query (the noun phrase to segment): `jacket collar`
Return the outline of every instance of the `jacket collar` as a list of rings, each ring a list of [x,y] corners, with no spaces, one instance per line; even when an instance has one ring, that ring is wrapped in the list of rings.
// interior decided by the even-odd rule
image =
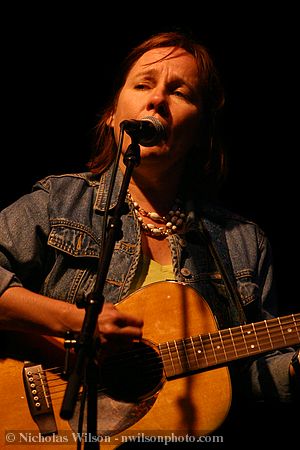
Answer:
[[[112,178],[113,168],[112,164],[107,171],[102,174],[100,179],[95,201],[94,206],[95,211],[104,211],[105,209],[108,198],[108,194],[110,185]],[[111,197],[109,209],[113,209],[117,203],[120,189],[123,179],[123,175],[120,169],[118,169],[116,175],[112,195]]]

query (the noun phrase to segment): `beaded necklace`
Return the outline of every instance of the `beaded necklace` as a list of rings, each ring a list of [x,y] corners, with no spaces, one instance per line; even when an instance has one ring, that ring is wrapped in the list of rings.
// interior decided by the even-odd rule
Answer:
[[[129,191],[127,196],[132,203],[138,220],[140,224],[141,228],[145,234],[158,239],[163,239],[168,236],[176,233],[183,228],[186,220],[186,216],[182,208],[182,201],[177,198],[174,205],[171,209],[166,216],[161,216],[155,212],[149,212],[140,207],[140,206],[132,197]],[[145,216],[151,219],[155,222],[164,225],[156,226],[151,223],[146,223],[144,220]]]

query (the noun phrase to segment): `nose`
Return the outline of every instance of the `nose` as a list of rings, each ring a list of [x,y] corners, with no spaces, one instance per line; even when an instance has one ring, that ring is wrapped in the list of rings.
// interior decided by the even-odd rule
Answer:
[[[162,87],[157,86],[154,90],[153,88],[149,94],[147,107],[147,111],[153,111],[153,110],[163,116],[167,116],[169,111],[167,97],[165,89]]]

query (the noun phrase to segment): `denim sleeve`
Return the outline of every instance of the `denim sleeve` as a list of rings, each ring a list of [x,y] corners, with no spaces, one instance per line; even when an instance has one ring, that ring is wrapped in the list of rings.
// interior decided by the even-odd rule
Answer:
[[[295,395],[291,389],[289,371],[289,367],[294,351],[292,348],[289,348],[281,350],[275,351],[255,359],[251,362],[240,380],[241,384],[239,388],[245,397],[259,402],[276,403],[291,403],[296,399]]]
[[[25,284],[28,289],[37,290],[42,280],[44,270],[43,270],[47,248],[47,237],[49,233],[48,204],[48,193],[44,190],[40,189],[22,197],[11,205],[0,212],[0,295],[10,286],[21,286]]]
[[[249,322],[267,320],[278,316],[278,295],[274,279],[273,260],[272,251],[269,240],[261,229],[253,224],[237,227],[229,238],[229,243],[234,270],[237,275],[246,271],[249,277],[246,281],[240,278],[239,288],[242,302]],[[295,349],[289,347],[272,351],[258,356],[244,365],[243,373],[239,380],[242,395],[250,399],[260,401],[277,401],[289,404],[295,398],[290,386],[289,365]],[[245,284],[241,287],[243,280]]]
[[[253,362],[249,368],[249,378],[251,382],[253,397],[258,400],[277,401],[287,403],[293,402],[293,395],[290,383],[289,366],[295,349],[289,347],[280,349],[257,358]],[[258,277],[260,290],[261,312],[262,317],[267,319],[278,316],[278,301],[275,283],[273,276],[273,263],[272,250],[269,241],[262,232],[260,236],[259,246]]]

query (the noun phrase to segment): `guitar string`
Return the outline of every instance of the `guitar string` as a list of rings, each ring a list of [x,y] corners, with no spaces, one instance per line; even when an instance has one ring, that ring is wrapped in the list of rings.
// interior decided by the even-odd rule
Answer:
[[[213,333],[209,333],[176,340],[171,340],[166,343],[160,343],[161,353],[164,345],[168,345],[168,354],[173,351],[177,352],[179,349],[173,350],[169,347],[173,343],[183,345],[188,352],[192,346],[192,354],[195,354],[195,346],[199,340],[201,344],[201,349],[206,355],[208,360],[213,353],[215,358],[215,352],[222,349],[227,358],[231,359],[231,353],[236,351],[240,353],[242,349],[246,349],[246,357],[254,342],[254,348],[263,347],[267,344],[267,348],[271,351],[270,345],[271,341],[275,349],[278,344],[282,342],[283,330],[278,331],[278,323],[286,328],[291,324],[293,329],[295,327],[298,338],[300,340],[299,334],[297,328],[300,327],[300,314],[296,314],[291,320],[291,316],[287,316],[289,320],[284,322],[285,317],[272,319],[267,323],[274,323],[268,326],[265,321],[245,325],[241,327],[233,327],[228,329],[215,331]],[[135,349],[122,352],[123,359],[128,360],[131,356],[136,357],[137,351]],[[294,336],[296,331],[292,330],[285,336],[289,339],[284,338],[285,342]],[[115,360],[120,362],[120,354],[116,354]],[[146,347],[149,352],[154,353],[152,347]],[[260,332],[259,342],[257,339],[257,331]],[[114,355],[109,358],[114,364]],[[232,348],[226,350],[225,347],[228,347],[228,342]],[[272,329],[276,328],[276,334]],[[291,345],[289,342],[282,343]],[[213,344],[218,344],[215,348]],[[155,360],[157,359],[157,355],[155,355]]]
[[[228,345],[228,341],[232,347],[236,349],[250,347],[250,349],[253,342],[259,347],[268,344],[268,349],[271,350],[270,343],[272,343],[274,348],[278,343],[289,344],[287,341],[297,336],[300,341],[300,335],[297,329],[299,324],[300,329],[300,318],[293,322],[292,320],[281,325],[285,327],[292,325],[291,330],[283,337],[284,335],[282,330],[278,330],[278,325],[271,326],[267,327],[265,323],[258,323],[266,330],[262,330],[255,324],[249,324],[243,327],[245,331],[239,327],[235,327],[224,330],[219,330],[215,332],[199,335],[192,336],[176,340],[171,340],[165,343],[161,343],[160,347],[169,343],[173,343],[180,344],[184,342],[185,345],[194,345],[193,341],[200,340],[202,344],[207,345],[207,351],[211,348],[214,350],[213,343]],[[124,356],[132,354],[136,355],[137,351],[134,349],[122,352]],[[116,354],[117,361],[119,359],[120,354]],[[258,331],[260,333],[258,342],[257,333]],[[152,347],[148,346],[150,353],[151,349],[153,354]],[[277,332],[272,331],[275,327]],[[188,342],[192,340],[192,344]],[[114,359],[113,355],[110,359]],[[224,351],[226,353],[225,348]]]
[[[237,332],[238,327],[226,330],[219,330],[216,332],[178,340],[170,341],[159,346],[167,345],[167,356],[163,354],[163,350],[161,347],[161,359],[156,353],[154,372],[150,364],[148,366],[149,370],[148,372],[152,371],[152,376],[156,373],[162,374],[163,367],[167,372],[168,368],[167,366],[171,361],[174,375],[178,374],[187,373],[192,370],[199,371],[205,366],[199,364],[199,355],[195,350],[194,339],[201,341],[202,353],[208,365],[217,362],[216,351],[221,348],[214,348],[214,343],[221,343],[225,358],[224,362],[228,362],[228,354],[234,352],[230,358],[234,359],[235,354],[238,358],[237,350],[239,347],[239,342],[243,342],[242,348],[247,348],[247,353],[243,356],[254,355],[256,351],[249,353],[248,347],[249,343],[245,338],[245,334],[242,332],[243,328],[238,332],[238,336],[243,336],[237,340],[233,332]],[[283,332],[283,328],[279,333],[277,321],[280,321],[280,327],[291,324],[295,325],[296,332],[299,338],[298,328],[299,320],[294,316],[294,320],[287,323],[281,323],[282,319],[273,319],[274,325],[268,328],[265,323],[249,324],[248,328],[251,327],[251,340],[257,343],[256,328],[266,326],[267,332],[260,330],[262,335],[267,338],[268,343],[279,337],[279,342],[282,342]],[[58,383],[58,376],[50,376],[47,380],[48,386],[53,385],[54,387],[48,396],[54,402],[62,399],[62,395],[65,391],[64,388],[67,382],[60,380]],[[231,352],[226,352],[224,346],[229,342],[232,347]],[[147,359],[153,361],[153,349],[149,347],[149,355],[151,349],[151,356]],[[189,359],[191,354],[195,360],[196,366],[191,363]],[[107,392],[107,388],[98,388],[98,392]],[[129,355],[136,354],[136,351],[131,351],[126,354]],[[271,328],[275,328],[277,332],[272,334]],[[50,368],[44,371],[44,373],[49,372]],[[209,361],[212,354],[213,356],[210,364]],[[184,365],[181,360],[183,354]],[[59,368],[52,368],[52,370],[59,370]],[[120,364],[120,358],[116,361]],[[224,332],[229,334],[224,336]],[[262,341],[260,338],[260,343],[262,346]],[[173,344],[174,348],[169,346]],[[294,335],[295,331],[291,331]],[[276,347],[276,342],[273,347]],[[249,335],[247,337],[249,342]],[[235,337],[235,344],[233,339]],[[246,327],[244,330],[247,332]],[[183,350],[181,348],[182,344]]]
[[[53,390],[47,397],[51,398],[51,401],[54,402],[60,400],[61,400],[62,396],[60,395],[64,393],[64,389],[61,389],[63,390],[53,392]],[[68,382],[59,383],[55,382],[58,381],[56,375],[53,381],[51,378],[48,381],[47,379],[49,387],[52,383],[56,383],[56,385],[54,384],[55,388],[60,385],[61,386],[66,384]],[[103,392],[107,392],[107,388],[100,388],[99,390],[98,388],[98,393]],[[180,358],[180,353],[184,353],[183,352],[178,352],[178,349],[177,347],[176,353],[177,351]],[[151,358],[149,359],[153,358],[152,353],[153,355],[153,351],[151,351]],[[166,366],[162,363],[161,362],[162,368]],[[205,336],[207,337],[212,336],[209,334]],[[44,372],[48,372],[50,370],[49,369],[44,371]],[[182,369],[183,368],[181,363],[180,365]],[[197,370],[198,366],[199,365],[194,369]],[[170,360],[171,361],[172,359],[172,354]],[[135,352],[130,352],[133,353],[137,353]],[[184,342],[187,340],[183,340]],[[174,367],[173,363],[172,366]],[[178,359],[177,356],[176,359]],[[200,335],[199,338],[201,337]],[[176,341],[179,342],[181,341]],[[204,345],[205,347],[205,342]],[[205,348],[204,351],[205,353]],[[157,362],[157,357],[156,360]]]
[[[256,343],[255,350],[259,347],[263,347],[267,343],[268,345],[266,350],[271,350],[269,342],[272,342],[274,349],[278,344],[276,338],[279,338],[279,343],[290,345],[292,343],[286,342],[294,336],[295,332],[290,330],[288,337],[289,339],[285,339],[285,342],[282,342],[282,332],[270,334],[270,326],[268,332],[269,333],[264,333],[264,338],[267,338],[267,340],[260,339],[259,343],[257,342],[257,338],[255,334],[255,330],[251,331],[251,335],[246,335],[242,334],[242,338],[234,336],[236,330],[232,327],[231,331],[233,331],[227,335],[222,334],[222,330],[204,335],[193,336],[184,339],[171,341],[168,342],[169,346],[174,342],[180,345],[184,345],[189,352],[192,346],[192,354],[195,350],[196,339],[201,341],[202,352],[205,352],[207,357],[210,358],[210,354],[221,349],[220,344],[222,344],[224,355],[230,355],[234,349],[241,351],[241,349],[246,349],[245,357],[249,354],[253,354],[253,350],[251,353],[251,346]],[[122,352],[123,360],[129,360],[131,356],[136,357],[138,352],[134,349],[126,352]],[[120,362],[120,353],[115,356],[111,356],[109,359],[114,365],[115,362]],[[226,351],[224,347],[228,345],[228,341],[232,348]],[[153,349],[148,347],[147,350],[153,354]],[[167,343],[163,343],[159,345],[163,352],[162,347]],[[210,344],[217,343],[217,348]],[[168,354],[173,350],[168,347]],[[155,355],[155,360],[157,359],[157,355]],[[173,349],[174,352],[178,351]],[[296,332],[299,337],[297,330]],[[145,356],[145,351],[143,353]]]
[[[172,364],[174,374],[200,370],[211,365],[226,363],[228,360],[228,351],[225,359],[223,354],[216,356],[216,351],[206,351],[204,342],[202,353],[200,354],[191,350],[191,348],[187,348],[187,353],[179,349],[179,350],[170,349],[167,353],[167,355],[161,352],[161,360],[158,354],[155,358],[151,355],[146,362],[147,364],[147,370],[148,376],[154,376],[162,372],[163,368],[169,371],[168,364]],[[133,358],[128,358],[119,359],[114,362],[110,362],[106,363],[106,368],[110,369],[111,374],[112,372],[112,368],[117,368],[121,365],[125,371],[126,369],[126,363],[128,369]],[[48,384],[53,384],[57,387],[65,384],[65,382],[57,382],[58,378],[56,377],[48,380]],[[255,351],[251,353],[249,351],[245,356],[252,356],[256,354]],[[234,359],[235,352],[231,351],[231,360]],[[49,373],[49,369],[45,369],[45,372]],[[136,361],[134,358],[134,364]],[[134,368],[136,367],[135,363]]]
[[[249,324],[251,331],[248,335],[248,330],[244,333],[237,327],[226,330],[227,335],[222,330],[204,335],[192,336],[184,339],[167,341],[167,343],[161,343],[160,348],[162,349],[164,345],[183,345],[187,348],[192,346],[192,353],[194,353],[196,341],[200,341],[201,343],[202,350],[205,351],[208,357],[217,350],[223,349],[225,355],[230,354],[236,349],[240,354],[241,350],[247,349],[245,356],[249,354],[253,354],[253,348],[251,352],[254,343],[255,350],[262,348],[267,344],[267,350],[271,350],[282,343],[282,346],[291,345],[289,341],[297,335],[300,341],[299,333],[292,330],[287,334],[284,340],[282,331],[278,331],[278,327],[276,324],[276,332],[275,334],[271,327],[266,331],[260,332],[263,334],[263,338],[259,337],[259,342],[257,339],[257,330]],[[134,348],[133,350],[125,351],[121,354],[124,360],[129,359],[130,355],[136,356],[137,352]],[[110,357],[110,361],[120,361],[120,354]],[[224,348],[230,344],[231,348],[227,352]],[[149,349],[149,353],[153,354],[153,350],[150,346],[146,348]],[[173,350],[168,348],[167,353]],[[219,344],[216,348],[213,344]],[[295,325],[294,320],[291,324]],[[176,348],[172,351],[177,352]],[[288,324],[284,324],[285,328]]]
[[[216,342],[220,343],[221,340],[219,336],[215,340],[217,332],[212,334],[208,334],[201,337],[201,335],[183,339],[175,341],[168,341],[167,356],[162,354],[165,349],[161,349],[160,353],[162,359],[161,361],[159,353],[153,357],[153,349],[146,346],[147,352],[143,351],[143,356],[147,355],[151,351],[151,355],[148,359],[148,361],[153,362],[155,359],[155,366],[151,366],[151,363],[148,367],[150,372],[154,368],[156,372],[152,373],[161,373],[162,369],[170,362],[172,361],[174,367],[178,370],[177,366],[185,371],[190,369],[191,370],[198,370],[204,367],[203,364],[199,366],[199,359],[204,357],[200,355],[202,354],[195,353],[195,346],[192,340],[197,339],[201,340],[202,353],[205,354],[207,360],[211,360],[212,365],[216,360],[216,351],[220,351],[220,348],[215,349],[211,343]],[[226,352],[223,348],[223,358],[225,355],[225,359],[219,362],[226,362],[228,359],[228,353],[235,354],[234,349],[238,349],[240,346],[232,344],[232,339],[231,334],[229,338],[227,335],[223,341],[230,342],[233,347],[230,352]],[[123,361],[130,362],[130,359],[137,354],[137,350],[131,350],[122,354],[123,358]],[[115,357],[115,361],[111,362],[111,357],[110,362],[106,363],[106,366],[113,366],[117,362],[118,364],[122,363],[122,359]],[[172,342],[177,342],[176,343],[184,346],[184,350],[178,349],[178,344],[174,349],[170,348],[170,343],[172,346]],[[250,353],[248,350],[245,356],[255,354],[256,349]],[[57,377],[54,379],[49,379],[49,383],[56,383]],[[277,333],[276,337],[281,336],[280,342],[282,342],[282,333]],[[192,354],[195,361],[189,362],[189,359]],[[242,348],[246,348],[244,337],[243,335],[243,344]],[[300,320],[296,319],[296,329],[299,321],[300,325]],[[253,335],[256,332],[252,331],[252,338],[256,341]],[[45,369],[44,372],[48,372],[52,369]],[[205,342],[204,337],[210,340]],[[268,341],[270,341],[270,337],[268,334]],[[164,343],[159,346],[167,345],[167,344]],[[274,336],[272,336],[272,341],[274,341]],[[182,362],[180,360],[181,356],[183,358]],[[288,324],[284,324],[285,327]],[[60,385],[64,385],[61,382]],[[211,354],[213,356],[211,359]],[[180,369],[180,374],[182,371]],[[181,364],[184,362],[184,365]],[[296,333],[298,334],[298,330]],[[274,346],[276,346],[276,342]]]
[[[54,381],[48,373],[49,369],[45,369],[44,371],[44,375],[47,374],[47,385],[51,390],[50,394],[45,394],[44,397],[51,400],[53,402],[58,400],[62,400],[66,385],[67,385],[67,381],[64,381],[61,383],[54,382]],[[99,393],[103,392],[107,392],[107,388],[98,388],[97,391]],[[56,388],[59,387],[64,387],[60,389]],[[78,398],[80,398],[80,394],[79,392]]]

